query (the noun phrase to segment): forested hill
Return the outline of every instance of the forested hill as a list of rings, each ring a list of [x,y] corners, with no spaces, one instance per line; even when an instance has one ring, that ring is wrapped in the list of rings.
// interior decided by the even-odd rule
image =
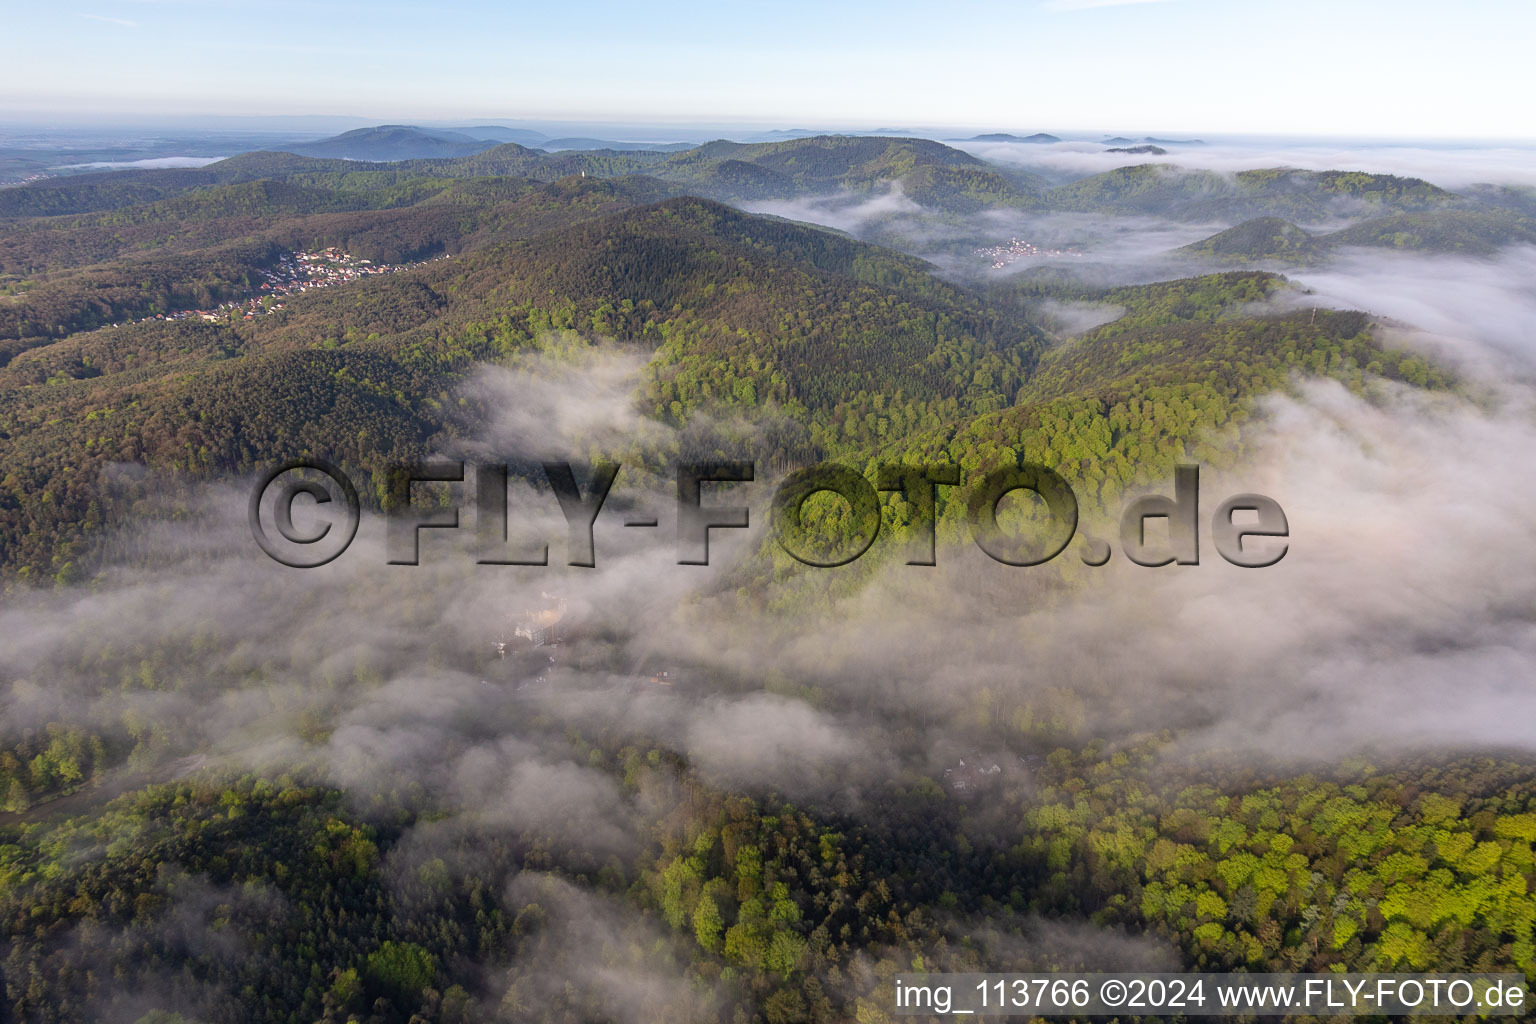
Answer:
[[[1237,262],[1268,260],[1296,263],[1320,262],[1344,248],[1369,248],[1413,252],[1442,253],[1488,256],[1509,245],[1536,243],[1536,219],[1508,210],[1450,209],[1411,213],[1400,213],[1366,219],[1350,226],[1330,232],[1309,231],[1279,217],[1265,217],[1247,221],[1180,249],[1184,254]]]
[[[994,167],[962,151],[924,139],[819,136],[782,142],[751,144],[716,142],[679,152],[624,150],[573,150],[550,153],[508,143],[456,158],[403,160],[386,163],[368,163],[276,153],[248,153],[198,169],[128,171],[86,175],[0,191],[0,217],[45,216],[106,210],[169,197],[197,189],[269,178],[346,190],[392,188],[412,179],[511,176],[550,181],[574,174],[613,178],[644,173],[686,188],[694,194],[723,199],[761,199],[903,186],[934,207],[1032,206],[1040,183],[1031,174]]]
[[[1143,164],[1115,169],[1051,189],[1046,198],[1050,205],[1060,209],[1103,212],[1152,214],[1194,221],[1237,221],[1270,216],[1300,221],[1323,221],[1340,217],[1438,209],[1458,201],[1456,195],[1420,179],[1359,172],[1335,171],[1316,172],[1283,168],[1247,170],[1230,175],[1209,171],[1188,170],[1159,164]]]
[[[455,269],[474,274],[483,266],[498,307],[542,309],[553,294],[578,324],[590,321],[597,333],[659,347],[651,389],[659,411],[678,419],[718,394],[742,396],[743,403],[771,402],[805,410],[815,423],[827,419],[838,405],[878,393],[896,401],[914,400],[927,409],[968,409],[973,402],[1002,403],[1028,372],[1043,343],[1037,330],[936,277],[920,261],[804,225],[748,215],[709,201],[681,198],[531,240],[508,252],[486,253]]]
[[[308,156],[377,161],[465,156],[493,147],[496,142],[453,131],[433,130],[403,125],[384,125],[350,131],[335,137],[292,147],[293,152]]]
[[[280,252],[336,246],[378,263],[406,263],[501,242],[674,193],[672,188],[652,178],[570,178],[547,184],[512,178],[415,179],[393,186],[373,186],[347,177],[342,187],[328,188],[288,180],[265,179],[208,188],[117,210],[13,222],[0,238],[0,294],[13,293],[0,307],[0,364],[25,347],[77,331],[178,309],[201,308],[250,291]]]
[[[671,156],[650,171],[657,176],[682,183],[719,198],[738,199],[784,198],[843,190],[864,192],[897,186],[922,205],[963,212],[984,207],[1030,207],[1038,205],[1039,180],[1026,173],[999,168],[961,151],[929,140],[842,136],[827,136],[781,142],[752,144],[717,142]]]
[[[713,403],[784,410],[799,432],[775,456],[857,450],[944,431],[1020,404],[1046,342],[1007,287],[972,292],[942,280],[924,262],[817,228],[747,214],[694,195],[781,196],[903,188],[908,196],[950,213],[1006,205],[1093,210],[1281,208],[1305,216],[1346,203],[1374,215],[1330,237],[1276,219],[1254,221],[1197,249],[1199,255],[1254,259],[1293,243],[1296,256],[1349,244],[1530,237],[1513,193],[1461,199],[1421,181],[1384,176],[1273,170],[1224,176],[1132,167],[1050,190],[939,143],[916,139],[827,136],[761,144],[711,143],[682,152],[540,151],[509,143],[456,159],[366,163],[274,153],[250,153],[203,168],[92,175],[0,191],[8,218],[0,235],[0,425],[11,448],[0,563],[52,576],[71,563],[94,492],[90,467],[138,460],[211,474],[248,469],[261,452],[323,448],[326,427],[354,437],[353,418],[379,422],[371,444],[349,454],[369,467],[426,447],[446,425],[439,406],[466,367],[525,348],[544,331],[564,328],[653,350],[645,393],[656,415],[680,423]],[[222,303],[249,302],[288,253],[330,247],[401,271],[292,298],[282,310],[248,319],[211,311]],[[331,411],[311,422],[296,412],[303,403],[273,404],[279,381]],[[1277,353],[1298,339],[1272,323],[1253,328]],[[1304,348],[1339,345],[1342,326],[1305,334]],[[198,321],[133,323],[197,310]],[[1188,327],[1203,345],[1214,327]],[[1361,351],[1356,362],[1388,364]]]
[[[915,423],[897,408],[847,407],[841,430],[828,446],[890,461],[955,463],[972,476],[1003,464],[1030,463],[1052,466],[1069,481],[1087,509],[1118,507],[1127,489],[1168,479],[1175,465],[1193,458],[1205,465],[1229,465],[1238,454],[1234,430],[1252,415],[1254,400],[1301,377],[1332,378],[1361,393],[1383,378],[1437,390],[1454,384],[1449,374],[1410,352],[1384,346],[1374,337],[1369,316],[1351,311],[1284,310],[1289,283],[1277,274],[1234,271],[1156,284],[1076,292],[1073,299],[1099,304],[1118,312],[1112,321],[1045,350],[1009,403],[934,425]],[[963,537],[961,502],[940,498],[941,516]],[[1019,296],[994,295],[999,304]]]
[[[366,471],[428,450],[451,424],[445,414],[457,381],[476,364],[528,349],[552,331],[570,331],[654,350],[643,391],[652,414],[677,423],[720,406],[750,416],[770,407],[797,425],[764,458],[795,460],[954,433],[964,423],[1052,393],[1030,382],[1047,344],[1008,296],[971,292],[936,278],[924,262],[825,230],[741,212],[707,200],[679,198],[637,207],[611,183],[578,178],[547,185],[466,179],[443,192],[443,201],[384,212],[417,219],[423,210],[448,210],[461,254],[404,272],[298,295],[282,311],[248,320],[148,322],[54,338],[32,337],[0,373],[6,439],[3,558],[12,569],[68,577],[87,534],[112,518],[112,504],[95,484],[101,466],[135,461],[197,474],[244,472],[277,453],[321,452]],[[1242,277],[1212,279],[1177,302],[1119,291],[1106,300],[1151,312],[1102,331],[1118,348],[1105,365],[1121,365],[1135,353],[1211,343],[1214,332],[1251,333],[1251,358],[1275,369],[1268,378],[1239,377],[1220,396],[1225,410],[1244,400],[1258,378],[1277,385],[1289,368],[1362,329],[1332,318],[1306,325],[1236,316],[1256,294]],[[290,230],[316,237],[380,238],[391,225],[347,220],[379,210],[298,218]],[[1159,380],[1169,386],[1207,380],[1206,364],[1166,363]],[[1325,357],[1318,366],[1397,365],[1361,340],[1344,365]],[[486,207],[449,202],[463,187],[500,198]],[[1195,416],[1170,446],[1220,422]],[[1086,396],[1103,390],[1080,380],[1071,390]],[[1161,331],[1154,348],[1138,343]]]
[[[298,295],[282,311],[250,320],[148,322],[34,342],[0,370],[0,427],[8,441],[0,554],[7,565],[51,575],[66,571],[84,534],[111,517],[111,504],[96,484],[102,466],[135,461],[202,475],[246,471],[279,453],[324,452],[368,470],[423,453],[442,429],[457,381],[478,362],[529,349],[551,332],[569,331],[659,350],[648,389],[657,415],[680,420],[720,400],[748,409],[776,404],[799,418],[802,440],[784,442],[798,454],[812,453],[806,432],[835,420],[840,404],[886,396],[938,421],[1006,403],[1043,346],[1039,332],[976,296],[936,279],[922,261],[805,225],[746,214],[706,200],[676,199],[590,220],[592,185],[578,179],[555,193],[536,187],[529,218],[548,217],[563,198],[565,226],[380,278]]]

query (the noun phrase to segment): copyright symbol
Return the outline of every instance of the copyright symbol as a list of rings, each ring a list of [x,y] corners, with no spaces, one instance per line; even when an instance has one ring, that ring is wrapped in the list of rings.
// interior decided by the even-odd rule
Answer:
[[[264,552],[275,561],[292,568],[312,568],[325,565],[343,553],[354,539],[360,520],[360,507],[357,492],[348,477],[333,465],[322,460],[301,458],[287,461],[269,471],[257,484],[251,495],[248,507],[248,518],[253,537]],[[305,532],[295,525],[293,517],[295,500],[300,494],[308,496],[316,507],[332,504],[339,497],[344,504],[345,522],[333,533],[336,522],[323,521]],[[262,510],[269,494],[273,497],[269,505],[271,518],[278,534],[287,545],[281,545],[269,534],[262,522]]]
[[[1101,987],[1100,998],[1102,1003],[1107,1006],[1118,1006],[1127,1000],[1128,991],[1125,983],[1117,980],[1109,980]]]

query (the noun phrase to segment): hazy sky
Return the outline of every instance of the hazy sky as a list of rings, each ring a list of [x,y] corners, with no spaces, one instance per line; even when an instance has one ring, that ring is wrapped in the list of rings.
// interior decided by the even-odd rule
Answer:
[[[1425,136],[1533,137],[1529,45],[1536,36],[1536,5],[1526,0],[1018,0],[1011,3],[821,2],[513,3],[443,0],[437,3],[190,0],[68,0],[48,5],[1,0],[5,59],[0,62],[0,110],[111,113],[351,114],[380,120],[482,117],[734,122],[811,127],[967,126],[1009,130],[1087,129]]]

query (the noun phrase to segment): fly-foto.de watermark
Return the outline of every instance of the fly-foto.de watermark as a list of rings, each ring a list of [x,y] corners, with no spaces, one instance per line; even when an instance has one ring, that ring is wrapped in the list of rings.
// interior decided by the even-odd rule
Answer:
[[[823,569],[846,565],[863,556],[877,541],[883,525],[879,492],[897,492],[911,508],[906,564],[936,566],[938,489],[963,486],[959,466],[881,466],[873,483],[853,468],[827,463],[792,471],[778,485],[769,510],[769,525],[777,545],[800,563]],[[512,542],[507,465],[467,465],[460,461],[432,461],[394,467],[388,472],[387,562],[394,565],[419,565],[422,531],[460,529],[463,507],[473,508],[478,565],[549,566],[548,540]],[[333,561],[353,543],[361,517],[358,491],[346,474],[323,459],[294,459],[273,468],[255,484],[248,506],[248,521],[256,543],[274,560],[295,568],[315,568]],[[1079,504],[1071,486],[1051,468],[1029,464],[993,470],[965,483],[964,510],[971,538],[990,558],[1013,567],[1045,564],[1060,555],[1078,534]],[[1198,465],[1176,466],[1171,495],[1153,494],[1136,498],[1125,507],[1119,521],[1119,543],[1127,559],[1140,566],[1199,565],[1200,497]],[[676,469],[676,546],[679,565],[708,565],[711,530],[750,529],[751,509],[715,496],[706,504],[705,486],[754,482],[756,469],[751,462],[680,463]],[[1209,521],[1216,552],[1233,565],[1258,569],[1278,563],[1289,550],[1289,524],[1280,504],[1264,495],[1243,492],[1220,501]],[[585,487],[570,462],[544,462],[541,472],[563,515],[567,529],[567,565],[596,567],[594,528],[622,467],[600,463],[583,472]],[[806,502],[825,492],[847,504],[832,544],[806,524]],[[999,520],[1004,498],[1022,492],[1034,495],[1039,530],[1009,532]],[[1080,557],[1087,566],[1104,566],[1113,554],[1109,541],[1086,537]],[[624,527],[659,528],[658,518],[630,512],[623,520]],[[425,485],[448,485],[449,499],[423,500]],[[296,525],[294,511],[307,504],[308,526]],[[1167,525],[1164,538],[1147,529],[1154,520]]]

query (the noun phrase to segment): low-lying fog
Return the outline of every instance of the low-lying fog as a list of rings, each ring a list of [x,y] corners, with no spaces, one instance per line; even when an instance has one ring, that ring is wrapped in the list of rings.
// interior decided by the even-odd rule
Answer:
[[[1307,170],[1359,170],[1422,178],[1449,190],[1477,183],[1536,185],[1536,145],[1455,143],[1366,143],[1314,140],[1277,144],[1272,140],[1209,140],[1199,146],[1169,141],[1157,145],[1167,153],[1114,153],[1112,149],[1149,145],[1138,137],[1129,144],[1112,145],[1081,140],[1052,143],[983,142],[946,142],[991,162],[1020,167],[1040,174],[1057,183],[1132,164],[1155,163],[1195,170],[1210,170],[1229,173],[1255,168],[1292,167]]]
[[[896,187],[875,195],[850,193],[792,200],[742,203],[743,209],[826,226],[925,258],[959,281],[982,285],[1042,266],[1098,287],[1146,282],[1235,267],[1175,251],[1235,225],[1241,218],[1193,221],[1169,211],[1167,216],[999,209],[970,214],[945,213],[921,206]],[[1476,185],[1536,187],[1536,146],[1452,144],[1349,145],[1315,141],[1279,146],[1264,142],[1223,141],[1199,144],[1161,142],[1166,154],[1112,152],[1108,144],[1080,141],[1049,143],[945,141],[997,165],[1029,171],[1053,186],[1123,167],[1152,163],[1178,170],[1232,172],[1282,167],[1310,170],[1356,170],[1421,178],[1452,191]],[[1306,230],[1317,233],[1339,230],[1370,217],[1370,211],[1341,201],[1326,219],[1306,223]],[[1475,264],[1462,273],[1457,295],[1474,296],[1482,287]],[[1340,261],[1359,263],[1347,253]]]
[[[1116,557],[1065,592],[1040,585],[1047,571],[997,566],[968,549],[943,551],[938,570],[897,566],[807,615],[767,613],[765,601],[738,594],[734,563],[759,557],[771,481],[711,494],[710,503],[752,505],[752,531],[715,531],[711,568],[676,565],[669,495],[621,475],[612,498],[662,510],[661,530],[627,531],[608,510],[598,520],[596,569],[564,568],[564,529],[550,495],[520,494],[512,521],[549,539],[552,567],[473,566],[450,536],[426,537],[421,567],[386,566],[376,519],[347,554],[321,570],[284,569],[257,552],[245,525],[246,480],[209,487],[191,520],[140,527],[140,544],[160,552],[158,568],[112,568],[90,585],[11,601],[0,613],[0,702],[5,739],[41,722],[74,722],[151,737],[162,762],[201,752],[213,766],[302,771],[359,796],[406,792],[443,813],[416,840],[426,850],[455,826],[543,832],[564,858],[594,863],[643,843],[645,805],[572,752],[566,725],[679,750],[706,781],[865,815],[892,780],[933,774],[982,745],[974,724],[993,706],[1037,708],[1117,745],[1163,726],[1178,731],[1169,759],[1221,750],[1314,763],[1362,751],[1536,750],[1536,474],[1536,389],[1536,249],[1520,247],[1486,260],[1355,252],[1293,276],[1316,294],[1295,301],[1356,307],[1390,319],[1389,342],[1418,347],[1465,375],[1461,394],[1385,387],[1369,401],[1330,383],[1303,381],[1262,403],[1243,465],[1201,477],[1203,508],[1238,490],[1269,494],[1288,512],[1290,554],[1272,569],[1237,570],[1205,547],[1200,566],[1143,569]],[[647,424],[638,440],[626,396],[641,369],[634,357],[596,350],[585,364],[485,371],[471,388],[510,411],[486,423],[468,454],[581,457],[592,441],[669,445],[666,429]],[[862,202],[756,206],[862,233],[874,225],[928,241],[946,259],[1014,237],[1084,251],[1035,261],[1099,260],[1168,277],[1160,253],[1208,233],[1206,227],[1144,219],[1003,213],[939,223],[891,195]],[[573,641],[549,656],[498,658],[521,612],[546,610],[563,601]],[[1069,334],[1116,315],[1113,309],[1065,302],[1047,310]],[[553,880],[572,915],[625,913]]]
[[[1126,283],[1197,273],[1198,265],[1172,254],[1172,250],[1201,240],[1231,225],[1220,222],[1192,223],[1148,216],[1122,216],[1052,211],[992,210],[969,215],[939,214],[918,205],[897,188],[875,196],[843,195],[784,201],[759,201],[740,204],[748,211],[818,224],[922,257],[940,267],[946,275],[975,284],[985,284],[1034,267],[1052,267],[1097,283]]]
[[[563,568],[564,531],[552,498],[525,493],[513,524],[539,519],[554,567],[471,566],[451,536],[426,535],[422,567],[388,567],[371,518],[352,551],[323,570],[287,570],[258,554],[245,528],[241,487],[209,490],[200,526],[146,526],[147,543],[171,550],[164,568],[112,570],[90,587],[25,598],[0,612],[7,731],[50,720],[165,719],[168,756],[202,748],[242,762],[309,761],[340,785],[375,785],[392,770],[440,781],[441,796],[469,800],[461,758],[532,759],[559,741],[525,731],[516,702],[536,701],[548,715],[634,732],[679,749],[718,782],[859,803],[859,791],[904,770],[928,771],[967,739],[949,731],[981,690],[1016,704],[1078,691],[1089,732],[1117,738],[1162,725],[1183,729],[1191,743],[1329,759],[1354,746],[1530,746],[1536,663],[1536,531],[1528,466],[1536,435],[1531,416],[1536,249],[1515,249],[1492,261],[1356,254],[1298,279],[1317,293],[1294,301],[1334,301],[1394,318],[1390,342],[1421,346],[1465,376],[1468,397],[1389,388],[1369,402],[1328,383],[1304,383],[1263,403],[1245,465],[1203,478],[1207,508],[1231,491],[1259,490],[1286,507],[1294,535],[1287,559],[1266,571],[1234,570],[1207,550],[1199,568],[1139,569],[1118,558],[1063,600],[1046,599],[1032,570],[1001,567],[961,548],[938,571],[896,567],[809,619],[770,615],[734,592],[731,562],[758,557],[770,481],[737,489],[755,509],[752,531],[715,531],[711,568],[676,565],[667,488],[638,493],[636,476],[622,476],[610,500],[662,510],[661,540],[645,540],[606,513],[598,520],[596,569]],[[640,369],[633,356],[598,352],[584,365],[481,374],[471,390],[511,411],[487,423],[471,456],[537,449],[541,458],[634,434],[635,415],[621,396]],[[533,689],[479,678],[518,611],[543,607],[560,597],[593,647],[572,646]],[[176,684],[151,691],[121,685],[149,649],[177,648]],[[638,684],[662,669],[721,684],[714,697]],[[338,726],[318,747],[294,731],[294,719],[318,712]],[[1067,304],[1051,311],[1080,331],[1115,312]],[[918,745],[888,736],[890,714],[920,725]],[[810,704],[787,695],[806,683],[830,697]],[[646,443],[666,447],[666,431],[653,425]]]

